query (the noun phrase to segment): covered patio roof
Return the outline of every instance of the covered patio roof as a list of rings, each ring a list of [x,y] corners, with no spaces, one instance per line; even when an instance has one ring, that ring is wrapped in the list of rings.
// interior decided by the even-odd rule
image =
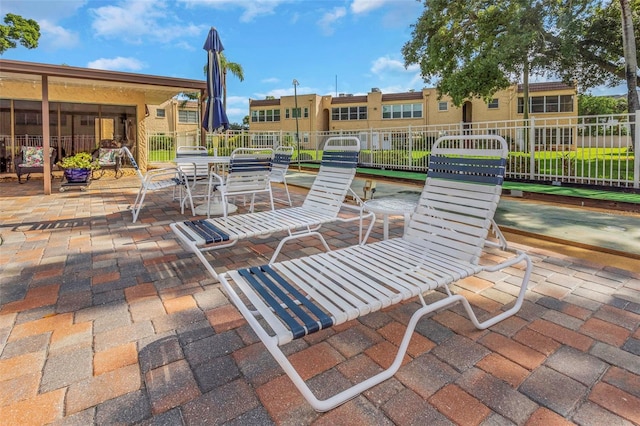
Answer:
[[[43,116],[42,130],[44,151],[47,158],[50,149],[49,114],[43,113],[49,110],[49,86],[106,88],[111,89],[125,89],[144,93],[145,104],[159,104],[182,92],[198,92],[203,93],[206,89],[206,81],[121,72],[28,62],[0,59],[0,82],[31,82],[41,84],[42,90],[41,96]],[[49,179],[44,179],[44,194],[51,194],[51,183]],[[50,175],[50,162],[45,162],[45,176]]]
[[[111,88],[122,88],[133,89],[144,92],[147,104],[159,104],[181,92],[205,91],[206,87],[206,81],[148,75],[67,66],[36,63],[0,59],[0,81],[41,81],[43,77],[47,77],[49,85],[57,85]]]

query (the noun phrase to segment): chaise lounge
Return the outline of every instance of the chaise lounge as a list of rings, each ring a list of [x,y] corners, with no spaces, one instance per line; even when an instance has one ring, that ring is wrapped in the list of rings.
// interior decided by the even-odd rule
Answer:
[[[432,148],[426,182],[418,204],[402,237],[359,245],[291,260],[217,274],[207,262],[204,267],[220,281],[226,293],[262,342],[312,407],[320,412],[330,410],[394,375],[400,367],[417,323],[425,315],[460,303],[475,326],[481,330],[517,313],[523,302],[532,268],[532,262],[525,253],[509,248],[498,229],[497,239],[489,239],[490,228],[495,226],[493,218],[500,196],[508,149],[502,136],[488,136],[441,137]],[[348,388],[335,390],[331,397],[320,401],[287,357],[287,343],[417,297],[421,305],[411,316],[393,362],[388,368]],[[494,272],[511,267],[524,268],[517,296],[504,292],[503,299],[511,299],[507,308],[481,314],[479,319],[466,298],[449,287],[462,279],[486,272]],[[495,253],[480,261],[484,250],[499,251]],[[436,290],[429,298],[424,296]]]

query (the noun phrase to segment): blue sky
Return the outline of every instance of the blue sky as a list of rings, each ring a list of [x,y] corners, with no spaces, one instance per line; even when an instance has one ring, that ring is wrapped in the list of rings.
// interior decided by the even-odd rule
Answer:
[[[423,81],[416,65],[405,69],[401,48],[411,37],[411,24],[415,23],[422,10],[422,3],[415,0],[155,0],[1,0],[0,15],[14,13],[37,21],[42,29],[39,48],[31,50],[20,47],[6,51],[2,58],[9,59],[193,79],[204,79],[205,53],[202,49],[209,28],[214,25],[219,31],[227,59],[243,66],[245,79],[241,82],[233,76],[228,77],[227,111],[231,122],[240,123],[248,111],[248,99],[263,99],[268,96],[293,95],[293,78],[299,81],[298,94],[313,93],[321,95],[341,93],[366,94],[375,86],[388,93],[435,86]],[[591,89],[593,95],[625,93],[625,89],[621,86],[613,89]]]

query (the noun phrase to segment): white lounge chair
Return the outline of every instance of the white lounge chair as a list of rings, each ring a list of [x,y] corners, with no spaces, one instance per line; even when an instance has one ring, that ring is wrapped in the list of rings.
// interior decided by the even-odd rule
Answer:
[[[270,183],[281,183],[283,184],[287,200],[275,198],[273,200],[285,203],[292,207],[292,203],[286,180],[286,176],[294,149],[292,146],[279,146],[274,151],[274,155],[270,177]]]
[[[362,228],[362,220],[370,220],[369,231],[374,222],[374,214],[363,212],[361,205],[344,204],[345,198],[350,191],[355,199],[359,199],[350,187],[355,175],[360,143],[356,137],[334,137],[328,139],[325,145],[320,169],[304,201],[302,206],[228,216],[224,218],[217,218],[179,222],[170,225],[172,229],[189,250],[195,253],[206,264],[205,252],[224,248],[234,245],[241,239],[267,237],[274,233],[283,232],[288,234],[280,242],[271,258],[271,262],[275,261],[284,244],[290,240],[310,236],[319,237],[326,250],[330,249],[323,236],[318,231],[323,224],[336,221],[350,222],[359,221]],[[339,213],[343,207],[355,213],[347,217],[340,217]],[[210,270],[215,278],[218,273],[211,267]]]
[[[400,367],[418,320],[425,315],[460,302],[475,326],[484,329],[516,313],[522,304],[533,265],[526,254],[515,250],[508,258],[497,265],[494,256],[486,265],[479,262],[486,245],[500,246],[507,250],[505,241],[498,243],[487,239],[500,196],[508,149],[505,140],[498,136],[440,138],[433,147],[425,187],[403,237],[360,245],[267,265],[222,273],[218,277],[225,291],[267,348],[313,408],[319,411],[330,410],[394,375]],[[280,348],[293,340],[414,298],[423,304],[411,317],[395,358],[389,368],[323,401],[317,398]],[[459,280],[486,271],[497,271],[520,263],[525,265],[520,290],[511,307],[481,322],[476,317],[467,299],[451,292],[449,286]],[[423,295],[439,288],[445,289],[438,301],[427,305]],[[204,266],[215,276],[210,264]]]
[[[134,203],[130,206],[133,216],[133,224],[137,221],[138,216],[143,205],[145,197],[148,191],[155,191],[170,188],[179,190],[179,201],[182,213],[184,214],[184,208],[185,200],[189,201],[193,216],[195,213],[188,179],[182,170],[176,167],[169,167],[150,170],[143,176],[132,154],[127,147],[122,147],[121,151],[128,160],[136,172],[141,181],[141,185]]]

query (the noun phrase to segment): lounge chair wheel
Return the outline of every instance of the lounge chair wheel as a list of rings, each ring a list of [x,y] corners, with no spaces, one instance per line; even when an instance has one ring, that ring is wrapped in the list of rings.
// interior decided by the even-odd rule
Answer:
[[[58,190],[61,192],[65,192],[65,188],[63,187],[62,187]]]

